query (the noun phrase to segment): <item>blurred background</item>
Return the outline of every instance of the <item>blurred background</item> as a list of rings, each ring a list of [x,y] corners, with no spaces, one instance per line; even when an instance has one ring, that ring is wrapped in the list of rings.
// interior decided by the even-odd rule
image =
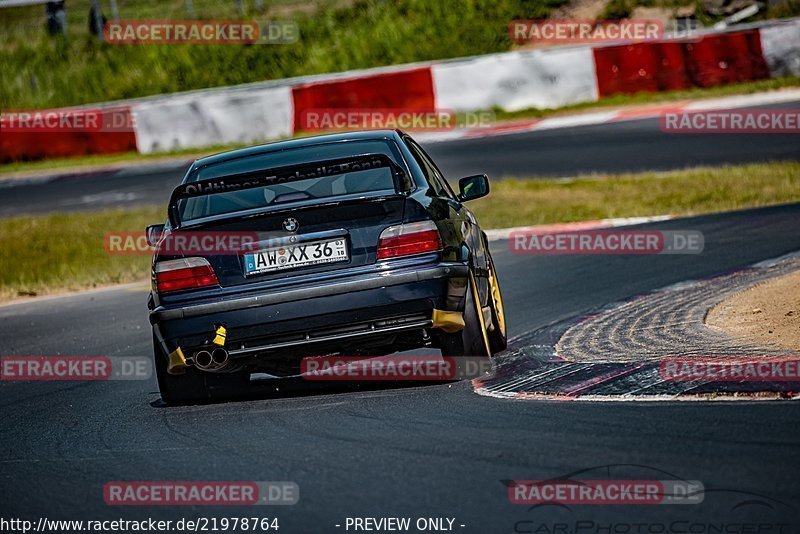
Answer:
[[[672,29],[680,19],[695,27],[709,27],[747,9],[738,23],[800,15],[799,0],[645,0],[169,0],[69,0],[58,2],[31,0],[1,0],[0,5],[0,68],[4,82],[0,86],[0,109],[59,107],[305,75],[508,51],[518,47],[509,40],[508,23],[515,19],[563,18],[598,19],[642,18],[663,20]],[[100,20],[132,20],[292,20],[299,24],[301,39],[291,46],[105,46],[91,33]]]

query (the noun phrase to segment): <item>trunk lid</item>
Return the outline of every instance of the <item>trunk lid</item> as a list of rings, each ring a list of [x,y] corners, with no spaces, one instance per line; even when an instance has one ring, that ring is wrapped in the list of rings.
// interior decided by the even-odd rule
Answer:
[[[317,202],[244,217],[226,219],[178,230],[173,233],[232,233],[255,237],[256,242],[241,253],[231,254],[190,254],[206,258],[212,266],[222,288],[251,284],[260,284],[273,280],[285,280],[293,277],[357,267],[374,263],[380,234],[386,227],[402,223],[405,199],[403,194],[391,194],[345,200]],[[342,258],[335,255],[343,244],[347,256]],[[326,255],[325,243],[334,253]]]

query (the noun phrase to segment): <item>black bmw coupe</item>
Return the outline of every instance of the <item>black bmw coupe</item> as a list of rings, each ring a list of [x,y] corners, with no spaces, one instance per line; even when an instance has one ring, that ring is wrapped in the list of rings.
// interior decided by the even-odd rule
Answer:
[[[282,377],[297,375],[301,358],[312,355],[380,356],[421,347],[437,348],[445,356],[489,356],[506,348],[506,326],[499,284],[485,235],[465,203],[489,194],[489,182],[484,174],[461,178],[455,193],[431,158],[409,135],[395,129],[326,135],[278,142],[205,157],[194,162],[170,198],[166,224],[147,227],[148,241],[156,248],[152,263],[152,291],[148,303],[153,333],[156,370],[162,397],[168,404],[208,399],[216,390],[245,383],[254,372]],[[238,235],[254,237],[234,253],[209,250],[175,249],[181,237]]]

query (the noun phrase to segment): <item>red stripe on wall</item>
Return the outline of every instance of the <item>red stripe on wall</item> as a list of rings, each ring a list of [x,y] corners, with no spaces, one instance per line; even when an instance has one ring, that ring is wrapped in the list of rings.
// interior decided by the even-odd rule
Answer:
[[[431,111],[435,109],[435,101],[432,74],[429,67],[378,74],[355,78],[320,82],[292,87],[295,128],[302,123],[301,116],[303,112],[316,109],[397,109]]]
[[[690,42],[641,43],[637,44],[594,48],[594,55],[599,96],[603,97],[619,93],[656,92],[688,88],[693,86],[706,87],[759,79],[769,78],[769,71],[761,49],[760,35],[757,29],[706,36],[699,40]]]
[[[0,131],[0,162],[35,160],[47,158],[66,157],[89,154],[106,154],[137,151],[136,138],[130,106],[103,109],[101,113],[103,124],[109,127],[90,131],[48,131],[44,128],[33,131]],[[80,114],[82,110],[70,110],[71,115]],[[96,114],[98,110],[87,110],[86,114]],[[58,110],[37,110],[41,113],[53,112]]]
[[[759,30],[746,31],[707,36],[700,42],[687,45],[693,60],[687,65],[687,69],[696,86],[705,87],[769,78],[770,74],[761,46],[761,40]]]
[[[685,88],[690,85],[686,71],[682,45],[678,43],[642,43],[631,45],[598,48],[594,49],[595,66],[598,83],[598,90],[601,97],[618,93],[655,92]]]

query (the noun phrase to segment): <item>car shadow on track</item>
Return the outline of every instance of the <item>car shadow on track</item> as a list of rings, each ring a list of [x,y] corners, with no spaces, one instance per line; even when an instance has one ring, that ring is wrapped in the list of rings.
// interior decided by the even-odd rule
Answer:
[[[347,381],[311,381],[297,377],[275,378],[252,381],[246,388],[225,391],[213,390],[210,399],[176,405],[169,405],[159,398],[149,403],[152,408],[167,408],[191,405],[195,406],[210,405],[232,402],[242,402],[263,400],[301,398],[317,396],[324,397],[329,395],[394,390],[401,390],[425,387],[431,387],[462,382],[466,380],[415,380]]]

